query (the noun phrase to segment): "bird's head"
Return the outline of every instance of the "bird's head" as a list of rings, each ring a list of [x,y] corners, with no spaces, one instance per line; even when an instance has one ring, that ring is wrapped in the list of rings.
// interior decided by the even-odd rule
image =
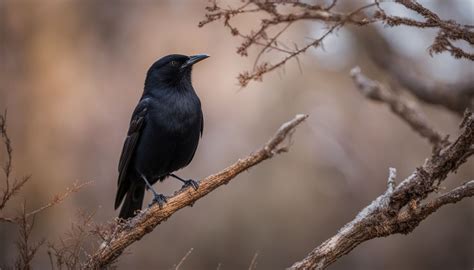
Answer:
[[[157,61],[149,68],[145,82],[145,89],[149,88],[153,88],[162,86],[169,87],[190,84],[191,82],[191,76],[192,66],[197,63],[209,57],[209,55],[203,54],[194,55],[190,56],[175,54],[171,54],[161,58]]]

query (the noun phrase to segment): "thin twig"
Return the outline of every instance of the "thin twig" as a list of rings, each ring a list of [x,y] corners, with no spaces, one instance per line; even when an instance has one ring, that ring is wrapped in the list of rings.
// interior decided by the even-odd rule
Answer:
[[[175,270],[179,270],[179,269],[184,262],[191,253],[192,253],[193,249],[192,247],[183,257],[177,265],[176,264]]]
[[[249,266],[248,270],[255,270],[257,268],[257,264],[258,252],[256,252],[253,257]]]

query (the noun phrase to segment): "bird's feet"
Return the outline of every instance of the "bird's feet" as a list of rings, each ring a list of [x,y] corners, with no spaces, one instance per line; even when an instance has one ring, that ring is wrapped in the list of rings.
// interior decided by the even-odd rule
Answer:
[[[196,181],[191,179],[185,180],[178,176],[174,174],[169,174],[168,176],[175,178],[184,183],[184,186],[183,184],[182,189],[186,188],[190,186],[192,186],[196,191],[199,187],[199,183]]]
[[[156,203],[158,203],[160,209],[162,208],[165,203],[167,203],[167,197],[162,194],[157,194],[155,193],[152,201],[149,205],[148,207],[150,207]]]
[[[189,180],[183,180],[181,181],[185,184],[182,187],[182,189],[184,189],[190,186],[194,188],[194,190],[197,190],[199,187],[199,183],[196,181],[192,179],[187,179]]]

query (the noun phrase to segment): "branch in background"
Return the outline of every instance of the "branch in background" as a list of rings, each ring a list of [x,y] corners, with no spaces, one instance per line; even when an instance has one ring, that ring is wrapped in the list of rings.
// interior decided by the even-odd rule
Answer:
[[[180,261],[174,268],[174,270],[179,270],[180,268],[191,253],[192,253],[193,249],[192,247],[183,257]]]
[[[5,147],[6,155],[6,159],[5,164],[3,168],[5,180],[5,188],[1,191],[0,200],[0,211],[3,210],[9,200],[16,194],[17,194],[30,178],[29,176],[24,177],[20,180],[16,179],[11,183],[12,162],[13,156],[13,150],[11,145],[11,141],[8,135],[7,130],[7,113],[5,110],[4,115],[0,114],[0,135],[3,140],[3,143]],[[4,220],[0,215],[0,221]],[[4,221],[10,221],[7,217]]]
[[[474,197],[474,180],[471,180],[460,186],[420,206],[421,207],[410,208],[400,213],[398,217],[397,223],[404,224],[416,222],[417,224],[424,219],[437,210],[442,206],[448,204],[454,204],[467,197]],[[412,223],[410,226],[414,226]]]
[[[95,213],[90,213],[83,211],[79,211],[77,215],[78,217],[78,222],[72,224],[70,230],[67,232],[66,237],[62,237],[59,239],[59,243],[55,244],[51,243],[48,244],[48,254],[50,259],[51,269],[55,269],[54,264],[59,269],[66,269],[70,270],[81,269],[81,262],[87,259],[86,255],[89,250],[86,250],[85,244],[88,240],[88,238],[97,235],[99,229],[93,220]],[[96,242],[97,238],[93,238],[94,242]]]
[[[30,237],[35,223],[35,215],[33,218],[29,219],[26,214],[25,204],[23,204],[21,216],[17,219],[17,223],[19,227],[20,238],[18,238],[17,245],[19,253],[18,257],[15,263],[15,269],[31,269],[31,262],[36,254],[39,248],[44,244],[45,240],[41,240],[35,243],[31,243]]]
[[[199,199],[205,196],[222,185],[226,184],[235,177],[242,172],[277,154],[288,151],[289,145],[281,145],[283,141],[291,136],[297,126],[307,118],[307,115],[297,115],[294,119],[282,125],[271,139],[260,149],[246,157],[237,161],[217,174],[211,175],[199,182],[199,188],[196,190],[189,188],[178,192],[167,199],[167,203],[161,208],[156,204],[151,207],[144,210],[134,218],[122,223],[117,224],[117,227],[109,235],[104,237],[106,240],[90,258],[85,267],[88,269],[101,269],[113,263],[122,253],[124,249],[140,239],[147,234],[153,231],[155,227],[170,217],[179,210],[187,206],[192,206]]]
[[[74,183],[73,187],[66,190],[63,194],[57,195],[48,203],[31,211],[26,211],[26,203],[23,203],[22,211],[19,215],[11,217],[4,216],[3,212],[7,204],[31,178],[29,175],[11,183],[13,158],[12,157],[13,149],[7,131],[6,111],[2,116],[0,113],[0,132],[6,151],[6,159],[5,164],[3,167],[5,182],[5,187],[0,194],[0,222],[6,222],[16,224],[19,230],[19,234],[17,242],[18,252],[18,257],[15,263],[15,269],[31,269],[31,263],[41,246],[45,243],[44,239],[38,242],[34,243],[31,240],[31,235],[35,222],[36,215],[51,207],[60,203],[68,197],[71,193],[75,193],[90,182],[80,184]]]
[[[257,264],[258,252],[256,252],[253,257],[249,267],[248,270],[256,270],[257,268]]]
[[[392,91],[387,89],[378,83],[369,79],[362,74],[359,67],[356,67],[351,70],[351,75],[358,89],[363,95],[372,100],[385,103],[390,107],[391,111],[407,122],[409,126],[421,136],[429,140],[429,142],[433,144],[434,149],[439,149],[449,143],[447,137],[442,135],[433,128],[427,123],[426,117],[412,106],[408,105],[408,103],[398,96]]]
[[[84,187],[92,183],[91,180],[90,182],[80,183],[73,183],[73,186],[70,188],[66,188],[66,191],[60,194],[56,194],[51,200],[42,206],[36,208],[28,212],[24,211],[24,213],[20,216],[9,217],[0,215],[0,221],[12,223],[18,223],[16,224],[22,223],[24,219],[33,218],[38,214],[62,202],[72,194],[77,192]]]
[[[403,25],[419,28],[434,28],[440,30],[430,49],[431,54],[447,51],[457,58],[466,58],[474,61],[474,54],[466,52],[452,44],[452,41],[463,40],[474,46],[474,37],[473,26],[459,24],[451,20],[443,20],[436,14],[413,0],[398,0],[396,4],[402,5],[424,17],[426,21],[418,21],[408,18],[387,15],[380,5],[385,4],[390,5],[395,3],[381,3],[377,0],[358,8],[351,12],[341,12],[334,10],[340,6],[337,0],[335,0],[328,6],[313,4],[298,0],[291,1],[251,0],[244,0],[242,6],[234,8],[221,6],[214,0],[206,9],[205,19],[199,23],[200,27],[212,22],[221,20],[233,36],[238,36],[243,40],[237,49],[237,53],[242,56],[248,56],[248,50],[254,47],[259,48],[253,70],[241,72],[238,77],[239,82],[242,87],[246,86],[250,81],[261,81],[263,75],[285,65],[290,59],[296,59],[310,48],[321,48],[325,38],[345,25],[354,25],[361,26],[377,22],[382,22],[391,27]],[[290,30],[289,26],[301,21],[311,21],[328,27],[325,33],[309,42],[298,45],[296,42],[290,46],[285,44],[281,35]],[[257,14],[264,14],[265,18],[260,19],[260,24],[247,34],[240,31],[231,21],[234,17],[240,17],[245,14]],[[274,51],[284,54],[283,58],[275,63],[260,61],[262,54]],[[363,11],[374,9],[374,15],[365,15]]]
[[[466,108],[474,111],[474,80],[471,78],[461,82],[448,84],[440,82],[421,72],[417,62],[396,52],[393,48],[376,28],[372,26],[367,26],[361,31],[357,31],[356,35],[365,48],[366,52],[376,65],[388,73],[393,79],[394,83],[401,86],[424,102],[436,105],[440,105],[462,116]]]
[[[474,116],[470,113],[466,113],[461,125],[461,133],[454,142],[444,145],[429,158],[408,177],[395,187],[395,169],[391,168],[388,180],[388,187],[385,193],[381,195],[365,208],[350,222],[340,229],[338,233],[314,249],[302,260],[292,265],[289,269],[324,269],[341,257],[349,252],[360,244],[371,239],[400,233],[407,234],[414,230],[419,224],[431,214],[444,205],[457,202],[465,198],[474,196],[474,181],[468,182],[442,195],[423,203],[427,196],[437,191],[440,183],[445,180],[448,174],[455,171],[473,154],[474,134]],[[363,93],[367,93],[369,98],[385,102],[391,105],[394,101],[399,106],[407,107],[401,101],[382,93],[379,84],[369,80],[356,69],[352,73],[357,85]],[[411,111],[407,117],[404,113],[395,112],[413,127],[412,116],[419,117]],[[440,134],[433,130],[434,134]]]
[[[248,56],[248,50],[253,47],[261,47],[251,72],[247,71],[241,73],[238,77],[240,85],[244,87],[252,80],[258,81],[262,80],[263,75],[285,65],[290,59],[295,59],[312,47],[316,48],[322,46],[323,40],[328,36],[346,24],[365,25],[375,21],[362,14],[363,10],[373,7],[377,4],[375,3],[368,4],[347,13],[333,11],[337,1],[333,1],[329,6],[325,6],[317,4],[310,4],[299,0],[293,1],[274,1],[246,0],[243,5],[237,8],[226,8],[219,5],[214,1],[206,8],[207,12],[206,19],[199,23],[199,28],[213,21],[223,20],[225,27],[229,29],[232,35],[241,37],[243,41],[237,49],[237,53],[242,56]],[[318,38],[299,46],[295,43],[290,46],[286,45],[280,38],[280,35],[286,31],[292,23],[302,21],[309,21],[321,22],[329,28]],[[250,32],[249,34],[244,34],[235,26],[231,22],[231,18],[250,13],[260,13],[270,17],[262,20],[259,28]],[[275,63],[260,62],[260,56],[272,50],[286,54],[281,60]],[[273,30],[278,29],[278,26],[282,28],[273,35],[270,34]],[[282,10],[281,7],[288,7]]]
[[[420,28],[436,28],[440,30],[429,50],[430,54],[436,53],[449,52],[454,58],[465,58],[474,61],[474,54],[463,51],[462,49],[453,45],[451,41],[463,40],[472,45],[474,45],[474,37],[473,26],[469,25],[462,25],[452,20],[442,20],[437,14],[423,6],[414,0],[397,0],[396,2],[417,13],[425,18],[425,21],[418,21],[407,18],[387,15],[383,9],[378,4],[379,10],[374,17],[384,21],[388,26],[397,26],[401,25],[412,26]]]

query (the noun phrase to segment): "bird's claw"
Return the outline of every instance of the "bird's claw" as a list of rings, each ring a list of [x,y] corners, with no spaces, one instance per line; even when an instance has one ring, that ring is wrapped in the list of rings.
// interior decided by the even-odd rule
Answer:
[[[199,183],[197,181],[190,179],[189,180],[185,180],[183,181],[184,185],[183,184],[182,189],[184,189],[190,186],[194,188],[194,190],[197,190],[199,187]]]
[[[149,205],[148,207],[150,207],[156,203],[158,203],[160,209],[162,208],[165,203],[167,203],[167,197],[162,194],[155,194],[152,201]]]

